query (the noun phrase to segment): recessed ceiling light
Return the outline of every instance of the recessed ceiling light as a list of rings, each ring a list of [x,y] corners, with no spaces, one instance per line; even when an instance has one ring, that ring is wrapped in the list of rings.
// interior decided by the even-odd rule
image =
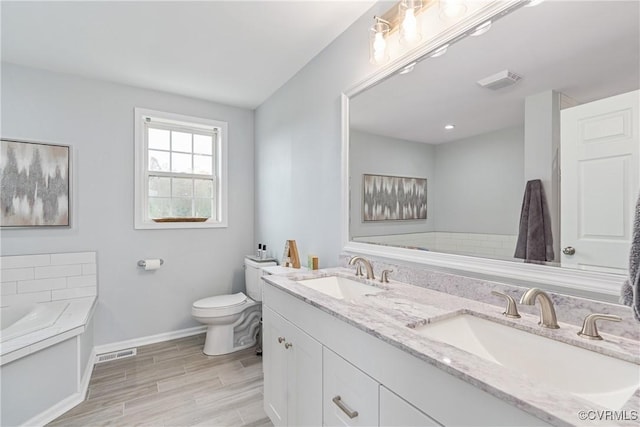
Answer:
[[[452,130],[456,127],[455,126],[454,124],[448,124],[444,126],[444,129],[447,130]]]
[[[446,44],[442,46],[429,55],[429,57],[433,57],[433,58],[441,56],[445,54],[446,53],[449,46],[449,44]]]
[[[471,36],[479,36],[488,32],[491,27],[492,23],[491,19],[478,26],[470,35]]]
[[[399,74],[407,74],[413,71],[417,62],[414,62],[406,66],[402,69]]]

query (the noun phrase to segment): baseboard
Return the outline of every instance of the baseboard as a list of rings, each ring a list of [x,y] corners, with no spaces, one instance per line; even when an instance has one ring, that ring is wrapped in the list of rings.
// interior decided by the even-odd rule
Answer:
[[[44,426],[84,401],[84,394],[79,392],[71,395],[54,405],[23,423],[22,426],[27,427]]]
[[[94,348],[95,355],[123,350],[129,348],[147,345],[195,335],[206,332],[207,327],[203,325],[191,328],[159,334],[122,341],[96,346]]]

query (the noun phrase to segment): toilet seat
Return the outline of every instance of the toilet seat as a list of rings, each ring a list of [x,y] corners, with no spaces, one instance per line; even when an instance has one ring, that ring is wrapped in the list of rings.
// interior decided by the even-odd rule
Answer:
[[[204,298],[196,301],[192,304],[194,308],[210,309],[227,308],[242,304],[247,301],[247,297],[244,293],[240,292],[239,293],[228,295],[222,295]]]
[[[192,315],[196,317],[207,318],[207,317],[216,318],[240,313],[245,310],[248,306],[256,304],[253,300],[247,297],[244,293],[240,292],[232,295],[222,295],[205,298],[194,302],[192,306]]]

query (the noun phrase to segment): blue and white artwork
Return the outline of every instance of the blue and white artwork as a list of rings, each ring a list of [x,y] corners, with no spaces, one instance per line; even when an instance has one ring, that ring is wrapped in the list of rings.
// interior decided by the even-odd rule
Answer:
[[[69,180],[70,150],[68,146],[35,143],[7,140],[2,139],[0,145],[0,227],[61,226],[69,226],[70,209]]]
[[[421,178],[400,177],[364,174],[363,179],[363,221],[416,220],[422,220],[427,218],[427,179]]]

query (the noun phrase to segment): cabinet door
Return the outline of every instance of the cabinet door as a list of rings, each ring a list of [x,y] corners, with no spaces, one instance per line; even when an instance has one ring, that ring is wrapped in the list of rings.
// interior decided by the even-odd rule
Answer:
[[[389,427],[393,426],[412,427],[441,427],[441,425],[425,414],[383,386],[380,386],[380,401],[379,406],[380,426]]]
[[[378,426],[378,392],[379,384],[370,377],[325,347],[323,353],[323,410],[325,426]]]
[[[322,345],[317,341],[300,329],[289,323],[289,327],[286,331],[286,346],[288,369],[288,380],[287,384],[288,396],[288,413],[287,417],[289,426],[311,426],[316,427],[322,425]]]
[[[287,414],[287,371],[288,367],[287,354],[284,344],[287,337],[287,327],[286,320],[265,306],[263,306],[263,360],[264,382],[264,410],[276,427],[288,425]]]

